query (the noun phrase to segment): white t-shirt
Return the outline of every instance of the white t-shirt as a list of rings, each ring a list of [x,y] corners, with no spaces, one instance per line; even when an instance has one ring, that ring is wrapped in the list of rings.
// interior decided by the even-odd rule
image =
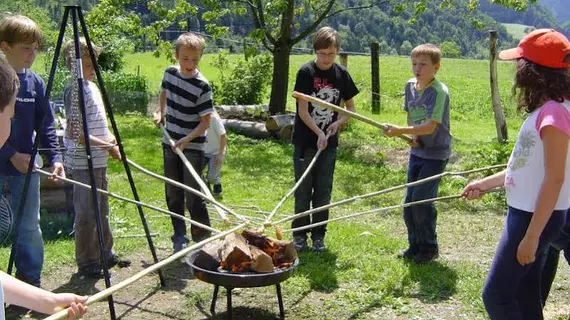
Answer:
[[[4,291],[1,280],[0,282],[0,320],[4,320],[5,318],[5,306]]]
[[[220,140],[221,136],[225,135],[226,131],[221,119],[217,113],[212,113],[210,125],[207,130],[206,141],[204,150],[205,154],[218,154],[220,147]]]
[[[570,137],[570,101],[566,100],[562,104],[554,101],[548,101],[541,107],[533,111],[524,122],[521,128],[512,153],[509,160],[504,183],[507,193],[507,204],[517,209],[529,212],[534,212],[540,190],[545,174],[544,151],[541,130],[547,126],[553,126],[564,132]],[[567,210],[570,206],[570,167],[567,162],[565,174],[565,179],[554,210]],[[570,161],[570,147],[567,156],[567,161]]]

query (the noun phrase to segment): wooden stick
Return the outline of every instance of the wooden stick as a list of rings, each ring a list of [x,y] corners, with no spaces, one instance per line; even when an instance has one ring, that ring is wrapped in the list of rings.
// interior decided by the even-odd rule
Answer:
[[[279,208],[281,207],[288,197],[292,195],[298,188],[307,176],[315,164],[318,158],[324,149],[318,149],[318,150],[307,167],[303,174],[294,186],[281,200],[270,213],[265,222],[265,226],[271,226],[271,220]],[[327,133],[326,139],[328,140],[329,136]]]
[[[88,306],[107,297],[131,284],[145,276],[160,269],[169,264],[178,260],[193,251],[210,242],[224,237],[248,225],[247,221],[229,230],[211,237],[193,245],[183,249],[167,258],[145,269],[117,284],[95,294],[88,298],[84,305]],[[57,320],[66,318],[69,310],[64,309],[44,319],[45,320]]]
[[[459,176],[473,173],[483,171],[499,168],[505,167],[507,164],[502,164],[483,168],[468,170],[464,171],[454,172],[449,171],[423,179],[389,188],[364,195],[357,196],[330,204],[309,210],[290,216],[286,217],[271,224],[275,225],[280,224],[292,220],[311,214],[322,211],[327,209],[362,199],[387,193],[401,189],[418,185],[447,176]]]
[[[131,160],[127,158],[127,162],[134,167],[144,173],[148,175],[158,179],[164,182],[178,187],[184,190],[194,194],[201,197],[206,200],[228,212],[240,220],[245,222],[244,218],[222,204],[217,201],[212,197],[209,197],[201,192],[197,190],[183,184],[179,182],[165,177],[148,170]]]
[[[294,91],[292,94],[293,97],[299,99],[330,109],[339,113],[356,119],[364,122],[381,129],[387,129],[387,125],[366,117],[359,114],[337,106],[326,101],[319,99],[315,97]],[[413,137],[406,135],[400,135],[396,136],[404,140],[409,143],[414,141]]]
[[[439,197],[428,199],[412,202],[391,206],[361,212],[340,217],[304,226],[283,231],[295,232],[304,230],[323,225],[328,223],[351,218],[367,214],[369,214],[390,211],[390,210],[399,209],[421,204],[434,202],[438,201],[454,199],[460,198],[464,195],[460,194]],[[490,190],[484,193],[486,194],[501,191],[502,187],[497,189]]]
[[[176,213],[157,207],[138,201],[123,197],[113,193],[97,188],[98,192],[123,201],[134,204],[143,206],[150,209],[167,214],[171,216],[188,222],[193,225],[210,231],[216,233],[222,232],[211,227],[190,219],[186,217]],[[90,185],[66,178],[58,176],[58,180],[80,186],[84,188],[91,189]],[[53,176],[53,174],[36,168],[35,171],[42,175],[47,176]]]
[[[175,141],[171,137],[165,127],[161,122],[160,127],[162,130],[164,135],[169,142],[174,151],[180,158],[192,176],[196,181],[205,195],[210,198],[214,198],[213,197],[209,189],[193,167],[184,154],[182,150],[175,146]],[[230,223],[223,209],[217,206],[216,205],[216,210],[221,219],[229,225]]]

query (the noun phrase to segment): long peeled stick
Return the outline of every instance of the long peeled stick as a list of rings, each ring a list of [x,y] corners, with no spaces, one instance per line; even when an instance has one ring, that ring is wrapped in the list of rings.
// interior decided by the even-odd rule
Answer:
[[[96,189],[99,193],[133,204],[140,205],[153,210],[167,214],[175,218],[186,221],[193,225],[210,231],[216,233],[222,232],[211,227],[190,219],[186,217],[176,213],[154,206],[138,201],[127,198],[110,192],[102,189]],[[91,185],[90,185],[66,178],[62,177],[58,177],[58,181],[59,180],[79,186],[87,189],[91,189]],[[37,168],[33,170],[43,176],[52,177],[54,173],[50,173]]]
[[[224,237],[244,227],[249,223],[246,222],[231,229],[202,241],[186,248],[155,264],[147,268],[117,284],[95,294],[88,298],[84,305],[88,306],[107,297],[131,284],[145,276],[173,262],[177,261],[191,252],[210,242]],[[64,309],[44,319],[45,320],[57,320],[66,318],[68,314],[68,309]]]
[[[241,221],[245,221],[246,220],[243,216],[239,215],[232,210],[222,204],[218,202],[213,198],[208,196],[203,193],[184,184],[174,180],[170,179],[158,174],[146,169],[133,161],[127,158],[127,162],[133,167],[150,176],[160,180],[164,182],[182,189],[202,198],[203,198],[210,202],[216,206],[228,212],[237,218]]]
[[[359,114],[340,107],[323,100],[295,91],[291,94],[294,98],[303,100],[337,112],[339,113],[364,122],[376,127],[384,130],[388,128],[386,124],[383,124],[372,119],[366,117]],[[400,135],[396,136],[408,142],[413,142],[413,137],[406,135]]]
[[[198,174],[186,157],[182,151],[177,147],[175,147],[175,141],[171,137],[163,124],[161,122],[160,126],[165,136],[171,145],[174,149],[174,151],[180,158],[193,177],[197,182],[202,190],[203,193],[210,198],[213,198],[213,196],[208,188],[202,179]],[[216,205],[216,210],[223,221],[229,224],[230,222],[225,214],[224,210],[217,206]]]

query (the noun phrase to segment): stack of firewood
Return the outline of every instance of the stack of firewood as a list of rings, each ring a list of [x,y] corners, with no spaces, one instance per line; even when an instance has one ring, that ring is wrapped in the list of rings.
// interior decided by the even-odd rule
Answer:
[[[195,256],[194,265],[207,270],[216,271],[220,269],[234,273],[254,272],[267,273],[273,272],[278,269],[286,268],[292,265],[297,257],[297,253],[291,241],[278,240],[254,231],[244,230],[241,234],[235,233],[229,235],[222,239],[209,243],[200,249]]]

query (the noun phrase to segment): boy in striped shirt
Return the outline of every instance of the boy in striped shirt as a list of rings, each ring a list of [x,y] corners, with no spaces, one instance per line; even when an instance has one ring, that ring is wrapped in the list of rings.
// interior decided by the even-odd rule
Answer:
[[[189,32],[181,35],[175,42],[175,57],[179,64],[166,69],[163,76],[158,108],[154,115],[154,122],[158,127],[162,123],[171,137],[176,141],[175,147],[181,150],[198,174],[202,175],[204,163],[204,146],[206,139],[206,131],[209,126],[211,116],[213,112],[212,91],[208,80],[198,71],[197,67],[205,47],[205,40],[200,36]],[[165,189],[167,206],[170,211],[184,216],[185,208],[190,212],[191,219],[206,225],[210,225],[210,221],[205,200],[199,197],[174,186],[166,184]],[[164,173],[166,177],[182,183],[192,188],[199,190],[198,182],[194,179],[181,160],[171,147],[167,138],[163,136]],[[189,242],[186,231],[186,225],[184,221],[173,217],[172,222],[174,233],[172,237],[174,254],[183,249]],[[194,242],[198,242],[210,236],[210,231],[191,225],[191,237]]]

